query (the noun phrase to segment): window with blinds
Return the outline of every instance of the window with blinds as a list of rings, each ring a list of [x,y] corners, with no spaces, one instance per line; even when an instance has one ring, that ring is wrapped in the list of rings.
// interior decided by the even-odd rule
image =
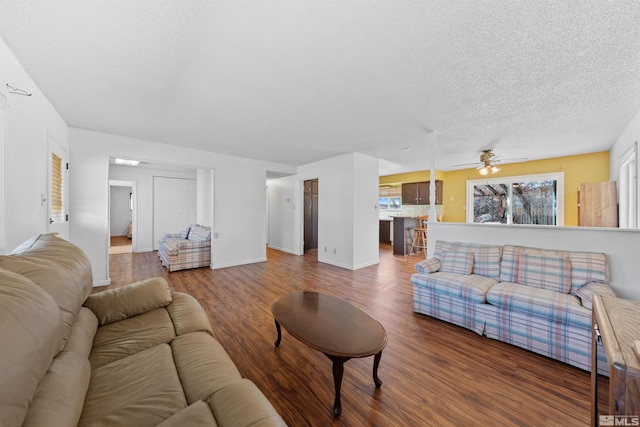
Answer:
[[[61,222],[65,221],[64,197],[64,179],[66,166],[63,163],[63,159],[56,154],[52,152],[51,183],[50,217],[53,222]]]

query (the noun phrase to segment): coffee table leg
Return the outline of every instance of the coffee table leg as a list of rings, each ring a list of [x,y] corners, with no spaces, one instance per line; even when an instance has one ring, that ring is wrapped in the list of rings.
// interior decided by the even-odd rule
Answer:
[[[276,320],[275,319],[275,323],[277,331],[277,339],[274,344],[277,348],[280,344],[281,340],[281,327],[278,321]]]
[[[380,353],[375,354],[374,358],[373,371],[373,377],[376,388],[378,388],[382,385],[382,381],[379,378],[377,373],[378,371],[379,364],[381,359],[382,351],[378,352]]]
[[[341,414],[341,402],[340,398],[341,394],[341,385],[343,376],[344,366],[345,361],[350,360],[347,358],[332,356],[328,356],[333,362],[333,371],[335,391],[335,399],[333,407],[333,412],[336,417]]]

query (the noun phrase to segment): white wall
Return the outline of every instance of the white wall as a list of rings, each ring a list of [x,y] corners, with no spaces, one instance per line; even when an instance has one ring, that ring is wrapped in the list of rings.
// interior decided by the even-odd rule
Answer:
[[[614,228],[592,227],[565,227],[543,226],[475,224],[449,223],[428,223],[428,254],[433,254],[436,240],[484,243],[501,245],[510,244],[545,248],[606,253],[610,262],[610,279],[609,283],[619,297],[640,301],[640,265],[638,253],[640,246],[640,230],[625,230]]]
[[[132,191],[132,187],[118,186],[112,186],[110,188],[110,236],[125,236],[128,227],[132,219],[132,213],[130,209],[130,195]]]
[[[133,158],[153,162],[172,163],[206,169],[215,169],[214,208],[214,235],[219,236],[212,241],[212,269],[266,260],[265,238],[266,232],[266,214],[265,179],[267,170],[295,173],[295,168],[291,166],[259,161],[180,147],[74,128],[69,129],[72,164],[78,165],[70,171],[71,214],[76,219],[71,223],[70,232],[71,240],[78,244],[87,254],[93,266],[94,281],[98,284],[108,284],[108,229],[107,214],[109,157]]]
[[[135,223],[136,229],[133,231],[136,238],[137,247],[133,247],[135,252],[143,252],[152,251],[154,246],[153,231],[153,176],[159,176],[192,179],[196,179],[196,170],[194,169],[190,172],[182,172],[157,169],[110,165],[109,170],[109,179],[136,182],[137,186],[136,199],[136,208],[137,222]]]
[[[196,220],[198,224],[205,226],[212,227],[214,222],[213,205],[214,177],[214,171],[211,169],[203,169],[201,168],[197,170],[197,218]]]
[[[356,153],[351,153],[325,160],[301,166],[299,169],[297,194],[295,194],[295,205],[301,207],[303,198],[303,180],[318,178],[318,261],[350,269],[356,269],[379,263],[378,230],[378,211],[373,207],[377,205],[378,177],[378,160],[371,157]],[[297,221],[292,225],[297,228],[301,236],[303,212],[298,208]]]
[[[610,180],[618,182],[618,191],[620,191],[619,175],[620,161],[620,157],[636,142],[640,140],[640,111],[639,111],[618,138],[610,151]],[[640,162],[636,162],[637,169],[636,172],[636,180],[640,175]],[[640,184],[637,187],[637,200],[640,201]],[[638,213],[639,217],[637,222],[640,224],[640,208]]]
[[[6,204],[0,203],[0,215],[3,219],[0,224],[6,224],[6,232],[0,232],[0,254],[12,249],[33,235],[48,231],[48,215],[46,202],[41,203],[41,194],[48,195],[48,134],[64,148],[68,150],[69,131],[67,125],[19,63],[2,40],[0,40],[0,70],[2,92],[5,93],[6,83],[32,93],[32,97],[13,94],[7,94],[6,126],[4,154],[4,162],[0,162],[1,174],[6,178],[4,199]],[[3,234],[6,242],[2,242]]]

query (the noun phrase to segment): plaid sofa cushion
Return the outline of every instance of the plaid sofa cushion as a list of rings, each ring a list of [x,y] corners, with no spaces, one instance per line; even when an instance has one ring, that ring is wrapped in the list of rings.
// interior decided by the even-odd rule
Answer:
[[[443,251],[441,256],[440,263],[441,263],[439,271],[467,275],[471,274],[473,267],[473,262],[474,256],[472,252],[462,251]]]
[[[486,295],[487,302],[496,307],[523,312],[550,319],[556,322],[577,324],[589,328],[591,327],[591,311],[583,307],[578,297],[572,295],[515,283],[501,282],[492,287]]]
[[[576,292],[576,296],[578,296],[582,303],[583,307],[590,309],[592,309],[592,304],[593,296],[597,294],[602,295],[616,297],[615,293],[608,284],[602,283],[593,282],[585,285],[579,288]]]
[[[521,284],[563,293],[569,293],[571,289],[571,265],[568,257],[547,256],[526,253],[522,255],[523,266],[520,268],[516,282]]]
[[[190,229],[188,236],[188,240],[194,242],[201,242],[209,240],[211,235],[211,228],[199,225],[192,225]]]
[[[519,271],[523,265],[521,257],[524,253],[545,256],[568,257],[571,264],[571,288],[570,293],[574,294],[582,286],[587,283],[594,282],[606,283],[608,279],[608,259],[604,253],[585,252],[547,249],[510,245],[504,245],[502,253],[502,260],[500,266],[500,281],[505,282],[516,282],[519,276]]]
[[[430,258],[419,262],[415,264],[415,268],[416,272],[426,274],[437,272],[440,268],[440,260],[436,258]]]
[[[187,239],[189,234],[190,229],[191,227],[189,226],[180,232],[180,238],[183,239]]]
[[[476,243],[453,242],[443,241],[436,241],[434,252],[434,257],[440,259],[444,251],[464,251],[473,253],[473,266],[472,273],[499,280],[500,272],[501,246]]]
[[[473,274],[469,275],[463,275],[455,273],[443,272],[436,272],[438,273],[426,274],[414,273],[411,277],[411,283],[430,291],[455,297],[477,303],[486,303],[486,293],[497,283],[497,280],[483,276]]]

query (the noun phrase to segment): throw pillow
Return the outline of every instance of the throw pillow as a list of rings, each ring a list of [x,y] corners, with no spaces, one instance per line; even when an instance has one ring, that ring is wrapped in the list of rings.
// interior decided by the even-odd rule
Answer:
[[[440,272],[448,272],[468,275],[472,273],[474,256],[472,252],[464,251],[443,251],[440,261]]]
[[[523,254],[516,282],[525,285],[539,288],[562,293],[569,293],[571,289],[571,265],[568,257],[556,256],[549,256],[538,254]]]
[[[181,231],[180,234],[180,238],[183,239],[187,239],[189,234],[190,228],[191,227],[187,227],[187,228]]]

